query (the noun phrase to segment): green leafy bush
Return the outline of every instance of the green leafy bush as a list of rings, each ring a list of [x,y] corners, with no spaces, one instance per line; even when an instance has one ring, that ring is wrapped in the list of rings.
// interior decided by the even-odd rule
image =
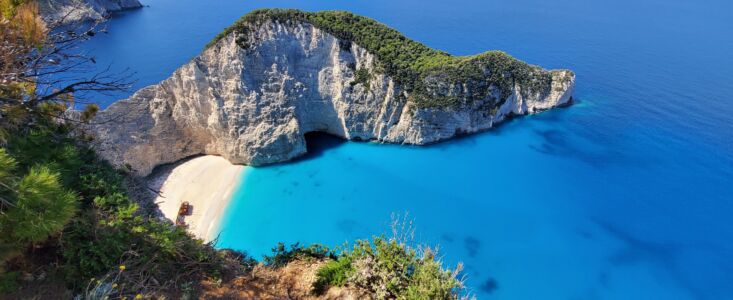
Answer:
[[[6,211],[0,218],[2,229],[3,238],[23,244],[27,243],[43,241],[51,235],[59,232],[74,215],[76,207],[76,196],[71,192],[63,188],[59,182],[59,174],[44,166],[39,166],[31,169],[18,183],[16,192],[17,198],[12,207]]]
[[[0,293],[8,293],[17,290],[17,283],[20,276],[19,272],[0,272]]]
[[[313,290],[316,295],[321,295],[326,292],[329,286],[343,286],[347,283],[348,275],[353,273],[351,257],[347,255],[342,255],[335,260],[331,260],[318,269],[316,276],[317,276],[316,280],[313,285]]]
[[[351,250],[342,252],[337,260],[333,260],[323,265],[317,272],[317,278],[313,287],[314,293],[318,295],[323,293],[331,286],[340,286],[349,285],[365,289],[378,299],[458,299],[462,283],[458,278],[460,266],[454,271],[443,269],[442,264],[435,256],[433,251],[427,248],[421,251],[395,239],[387,239],[383,237],[375,237],[371,240],[360,240],[356,242]]]
[[[355,71],[355,80],[349,84],[352,86],[359,84],[361,84],[365,87],[366,91],[370,89],[370,82],[372,78],[372,74],[368,68],[361,68]]]
[[[75,194],[62,186],[59,179],[59,173],[53,171],[45,165],[36,165],[26,172],[20,172],[16,160],[4,149],[0,149],[0,199],[1,203],[0,208],[0,263],[17,255],[19,250],[32,243],[41,242],[50,236],[59,233],[75,214],[77,198]],[[26,174],[19,178],[15,174],[22,174]]]
[[[20,172],[29,174],[18,180],[12,193],[18,200],[0,216],[1,231],[0,240],[8,238],[24,242],[45,240],[54,233],[64,233],[45,243],[57,248],[54,252],[59,254],[60,268],[69,286],[79,289],[90,279],[117,269],[120,264],[125,264],[128,272],[121,273],[116,280],[126,289],[116,289],[117,295],[134,295],[138,292],[157,289],[178,282],[184,282],[183,277],[218,276],[223,265],[222,259],[212,247],[192,237],[184,230],[141,211],[138,204],[128,196],[124,175],[96,155],[93,151],[68,133],[69,128],[46,123],[12,135],[6,148],[0,148],[0,182],[4,183]],[[9,193],[0,189],[0,195],[4,196]],[[18,227],[22,224],[35,224],[31,226]]]

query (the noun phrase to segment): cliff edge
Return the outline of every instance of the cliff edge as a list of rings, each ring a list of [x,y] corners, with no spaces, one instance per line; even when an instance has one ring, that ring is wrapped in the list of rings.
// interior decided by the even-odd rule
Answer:
[[[97,125],[91,125],[90,131],[95,135],[97,151],[109,161],[130,167],[139,175],[149,174],[155,166],[200,154],[220,155],[235,164],[262,165],[286,161],[306,153],[304,134],[318,130],[347,139],[422,145],[488,129],[510,116],[534,113],[571,103],[575,74],[568,70],[547,70],[521,62],[500,51],[491,51],[472,56],[458,57],[425,46],[374,20],[341,11],[308,12],[272,9],[255,11],[245,16],[221,34],[198,56],[174,72],[172,76],[158,84],[141,89],[128,99],[119,101],[97,115]]]
[[[142,7],[141,3],[137,0],[38,0],[39,6],[41,14],[46,21],[55,21],[62,20],[62,23],[70,23],[82,21],[100,21],[109,17],[111,13],[124,10],[138,8]]]

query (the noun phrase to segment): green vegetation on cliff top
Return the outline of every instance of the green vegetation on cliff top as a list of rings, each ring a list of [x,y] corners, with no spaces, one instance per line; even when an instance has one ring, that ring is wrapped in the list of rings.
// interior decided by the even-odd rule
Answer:
[[[501,51],[490,51],[470,56],[453,56],[443,51],[433,49],[406,37],[396,30],[369,18],[342,11],[307,12],[290,9],[263,9],[250,12],[221,33],[207,45],[207,49],[232,32],[238,33],[237,43],[246,50],[249,46],[246,33],[269,21],[282,23],[303,22],[309,23],[333,35],[341,40],[342,49],[349,50],[351,41],[378,57],[379,70],[374,70],[390,76],[401,85],[418,107],[450,107],[483,103],[488,97],[492,100],[487,109],[494,108],[510,95],[515,83],[523,87],[522,93],[549,93],[553,73],[518,60]]]

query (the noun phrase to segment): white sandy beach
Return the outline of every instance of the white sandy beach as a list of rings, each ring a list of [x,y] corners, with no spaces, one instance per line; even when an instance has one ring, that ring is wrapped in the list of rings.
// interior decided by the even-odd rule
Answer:
[[[192,207],[192,214],[185,217],[185,222],[188,226],[188,231],[198,237],[208,241],[216,238],[219,220],[230,199],[231,195],[238,184],[244,167],[232,164],[222,157],[216,156],[201,156],[186,161],[176,166],[168,173],[162,175],[154,180],[161,180],[160,194],[155,201],[165,216],[172,221],[176,219],[181,203],[187,200]]]

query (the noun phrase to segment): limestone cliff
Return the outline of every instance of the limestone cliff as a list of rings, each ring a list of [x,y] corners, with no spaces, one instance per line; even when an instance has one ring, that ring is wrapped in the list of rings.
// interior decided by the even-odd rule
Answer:
[[[335,34],[307,20],[259,17],[257,22],[246,20],[246,30],[229,30],[198,56],[174,72],[172,76],[158,84],[144,88],[128,99],[116,102],[97,116],[97,121],[106,121],[92,127],[99,153],[112,162],[128,165],[140,175],[148,174],[155,166],[199,154],[218,154],[234,163],[259,166],[288,160],[306,153],[304,134],[315,131],[326,132],[346,139],[422,145],[488,129],[510,116],[533,113],[570,103],[576,75],[566,70],[548,71],[522,63],[500,52],[493,52],[464,59],[480,76],[448,78],[457,71],[443,65],[429,68],[409,81],[385,63],[383,58],[367,50],[354,39],[337,38]],[[498,69],[495,60],[519,66],[524,69]]]
[[[118,11],[142,7],[141,3],[137,0],[39,0],[39,8],[44,19],[48,21],[52,21],[63,20],[64,23],[68,23],[80,21],[100,21],[105,19],[112,13]]]

